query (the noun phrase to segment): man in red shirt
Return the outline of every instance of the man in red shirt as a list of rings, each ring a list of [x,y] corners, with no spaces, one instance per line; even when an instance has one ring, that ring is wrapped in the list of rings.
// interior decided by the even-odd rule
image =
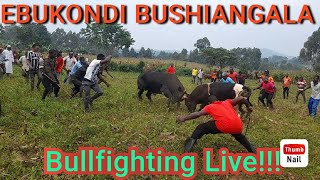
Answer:
[[[264,99],[267,99],[267,107],[271,107],[269,108],[273,109],[273,104],[272,99],[276,98],[275,97],[276,92],[276,88],[274,84],[275,83],[270,82],[268,78],[266,77],[264,80],[257,88],[253,89],[254,90],[258,89],[262,89],[259,97],[259,101],[264,105],[262,106],[266,106]]]
[[[220,101],[216,101],[213,103],[208,105],[199,112],[195,112],[191,114],[184,117],[177,117],[177,122],[180,123],[190,120],[198,118],[202,116],[209,115],[212,117],[212,120],[202,124],[198,125],[194,131],[191,137],[186,140],[185,147],[185,152],[191,152],[193,147],[197,140],[201,138],[204,134],[216,134],[221,133],[230,134],[241,144],[246,148],[249,152],[256,153],[256,150],[242,133],[243,128],[242,121],[239,117],[234,107],[235,106],[239,105],[239,111],[244,112],[241,107],[242,104],[245,104],[247,108],[247,112],[250,113],[252,112],[252,108],[246,99],[242,97],[238,97],[232,100]]]
[[[55,70],[56,70],[57,78],[60,79],[60,76],[63,70],[64,66],[64,61],[62,57],[62,53],[61,50],[58,54],[58,57],[56,61],[56,65]]]
[[[170,65],[168,69],[167,68],[167,73],[170,74],[175,74],[175,70],[173,65]]]
[[[230,68],[230,70],[228,74],[226,75],[229,77],[236,83],[238,83],[238,73],[233,71],[235,70],[232,68]]]

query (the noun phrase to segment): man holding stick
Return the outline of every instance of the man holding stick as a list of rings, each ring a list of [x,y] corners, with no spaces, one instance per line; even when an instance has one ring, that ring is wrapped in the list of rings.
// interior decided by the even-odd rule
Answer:
[[[42,96],[42,100],[44,100],[51,90],[52,87],[55,97],[58,97],[58,94],[60,89],[59,82],[57,78],[55,69],[55,65],[57,54],[58,53],[54,50],[49,50],[49,56],[48,58],[44,60],[43,78],[42,82],[45,89]]]

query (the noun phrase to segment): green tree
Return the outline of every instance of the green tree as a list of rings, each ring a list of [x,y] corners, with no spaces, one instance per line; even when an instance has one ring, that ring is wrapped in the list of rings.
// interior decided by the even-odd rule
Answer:
[[[29,23],[31,24],[25,24],[20,27],[17,32],[17,39],[18,39],[20,43],[20,47],[29,48],[33,45],[31,44],[37,43],[41,45],[42,46],[49,46],[51,43],[51,34],[50,34],[45,26],[41,24]]]
[[[141,47],[140,51],[139,52],[139,57],[145,57],[145,55],[146,51],[144,47]]]
[[[153,58],[153,54],[151,49],[149,47],[145,52],[144,57],[147,58],[151,58],[149,59]]]
[[[319,69],[317,66],[319,66],[320,60],[320,28],[314,32],[313,33],[304,44],[304,47],[301,49],[299,59],[300,59],[306,62],[311,62],[312,66],[313,66],[314,70]]]
[[[138,53],[132,48],[131,48],[129,53],[129,57],[133,57],[137,58],[138,57]]]
[[[211,66],[216,65],[221,67],[219,68],[223,68],[227,66],[235,66],[237,62],[237,59],[235,54],[226,49],[222,48],[215,48],[209,47],[211,48],[207,48],[202,51],[203,56],[206,58],[206,63]]]
[[[189,61],[193,62],[197,62],[199,59],[199,53],[198,49],[193,49],[195,50],[191,51],[190,50]]]
[[[122,56],[125,57],[129,57],[129,48],[123,48],[122,51]]]
[[[260,49],[256,48],[236,48],[231,50],[231,52],[232,52],[236,55],[238,60],[239,60],[238,64],[239,68],[243,71],[248,71],[248,70],[252,71],[253,70],[257,70],[260,66],[261,61],[261,57],[262,53],[261,53]]]
[[[187,60],[188,58],[188,51],[185,49],[183,49],[180,54],[181,54],[181,60]]]
[[[65,51],[66,44],[65,39],[67,34],[64,29],[60,28],[57,28],[56,30],[52,32],[51,37],[51,44],[53,48]]]
[[[201,51],[205,49],[210,47],[211,46],[210,42],[207,37],[205,37],[201,39],[196,40],[198,41],[193,45]]]
[[[81,34],[82,34],[86,37],[89,42],[101,48],[106,49],[108,54],[112,54],[120,49],[127,48],[129,48],[135,42],[133,38],[131,37],[131,33],[122,26],[123,25],[117,24],[104,24],[92,23],[87,25],[87,27],[81,30]]]

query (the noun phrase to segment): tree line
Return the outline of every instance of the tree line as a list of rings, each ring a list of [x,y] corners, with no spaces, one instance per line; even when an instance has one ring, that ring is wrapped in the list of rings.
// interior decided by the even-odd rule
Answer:
[[[320,69],[319,63],[320,59],[320,48],[318,45],[320,41],[320,31],[318,30],[308,39],[301,51],[300,56],[292,59],[280,56],[274,56],[267,58],[263,58],[260,49],[256,48],[236,48],[229,50],[221,47],[217,48],[212,47],[211,43],[207,37],[199,39],[194,43],[194,49],[189,51],[185,49],[173,52],[163,51],[156,51],[149,48],[134,49],[132,46],[135,42],[129,31],[119,24],[97,24],[95,23],[89,24],[78,32],[66,31],[62,28],[58,28],[50,34],[45,25],[39,24],[31,23],[23,25],[12,25],[4,26],[0,24],[0,44],[9,44],[21,50],[30,50],[33,43],[37,42],[42,45],[42,50],[47,51],[52,48],[58,49],[65,52],[72,51],[84,54],[95,54],[99,52],[105,52],[116,57],[118,56],[136,58],[155,58],[163,60],[180,60],[190,62],[195,62],[223,68],[229,66],[235,67],[244,71],[248,71],[268,69],[273,69],[294,70],[303,68],[302,62],[313,62],[313,66],[315,70]]]

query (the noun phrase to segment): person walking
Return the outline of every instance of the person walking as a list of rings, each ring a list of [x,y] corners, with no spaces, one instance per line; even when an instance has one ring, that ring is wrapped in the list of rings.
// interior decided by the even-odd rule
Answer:
[[[197,86],[198,84],[202,85],[203,76],[204,72],[203,69],[199,69],[198,74],[197,78],[198,76]]]
[[[59,51],[58,56],[56,61],[56,65],[55,70],[56,70],[57,78],[60,79],[64,66],[64,61],[62,57],[62,53],[63,52]]]
[[[49,54],[47,59],[44,60],[43,78],[42,83],[45,89],[42,96],[42,100],[45,100],[47,96],[52,89],[53,87],[53,90],[55,97],[58,97],[58,95],[60,88],[59,82],[56,75],[55,67],[56,58],[57,54],[55,50],[49,50]]]
[[[307,85],[307,84],[303,77],[300,77],[297,83],[298,89],[296,97],[296,104],[298,101],[298,99],[300,95],[303,97],[304,103],[306,103],[305,90],[305,89]]]
[[[5,60],[4,65],[5,63],[5,69],[6,73],[8,76],[13,74],[13,68],[14,58],[12,50],[10,45],[9,45],[5,48],[7,49],[3,51],[3,52],[5,56]]]
[[[69,52],[69,55],[68,56],[64,58],[64,62],[65,68],[67,74],[64,80],[64,84],[65,83],[68,81],[70,74],[72,68],[76,62],[77,62],[73,52]]]
[[[28,52],[27,58],[27,62],[29,67],[29,76],[31,88],[31,90],[34,90],[34,79],[36,74],[38,76],[38,80],[37,87],[39,90],[39,86],[42,80],[42,74],[39,68],[40,64],[40,56],[39,52],[40,50],[40,46],[37,44],[33,44],[32,49],[32,50]]]
[[[21,56],[18,61],[19,61],[19,63],[23,65],[21,67],[22,71],[22,75],[26,78],[26,82],[28,82],[29,78],[29,67],[27,62],[27,58],[28,52],[25,52],[25,55]]]
[[[286,75],[283,79],[283,99],[288,99],[289,95],[289,93],[290,87],[292,83],[292,79],[290,78],[288,74],[286,74]]]
[[[320,90],[319,75],[317,75],[313,78],[315,79],[311,82],[309,87],[304,90],[306,90],[310,88],[312,89],[311,97],[310,98],[308,104],[309,116],[315,118],[316,118],[317,113],[319,104],[320,102]]]
[[[199,69],[195,68],[193,69],[192,70],[192,83],[195,84],[196,83],[196,79],[198,74],[198,70]]]

